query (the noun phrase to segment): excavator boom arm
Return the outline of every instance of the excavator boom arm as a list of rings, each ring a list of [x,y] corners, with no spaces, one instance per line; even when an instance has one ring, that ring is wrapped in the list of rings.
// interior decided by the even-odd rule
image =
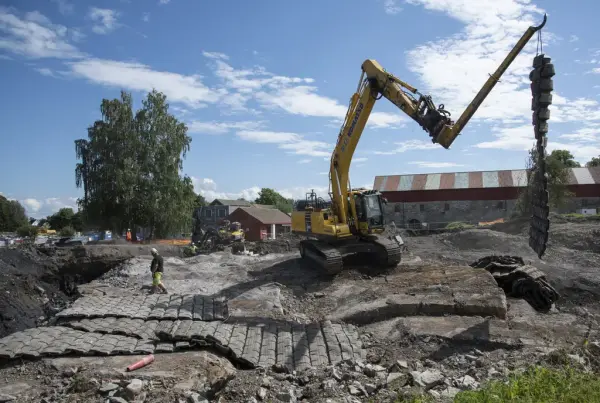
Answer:
[[[335,149],[332,155],[330,169],[330,180],[334,215],[340,223],[347,223],[349,213],[356,220],[356,208],[353,200],[349,195],[349,171],[353,155],[377,99],[385,97],[407,115],[418,123],[432,138],[432,142],[437,143],[448,149],[472,117],[503,74],[536,32],[543,28],[547,19],[545,14],[542,24],[528,28],[494,73],[488,79],[455,123],[450,118],[450,113],[444,109],[443,104],[436,107],[430,96],[420,94],[416,88],[387,72],[377,61],[369,59],[362,64],[362,73],[357,90],[352,96],[348,110],[340,131]]]

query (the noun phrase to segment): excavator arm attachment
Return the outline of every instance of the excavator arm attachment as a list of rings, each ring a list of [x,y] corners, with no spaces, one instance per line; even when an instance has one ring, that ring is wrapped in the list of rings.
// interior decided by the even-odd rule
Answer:
[[[372,87],[376,89],[381,95],[389,100],[419,124],[432,137],[432,142],[437,143],[448,149],[484,101],[504,73],[535,33],[542,29],[546,25],[547,17],[545,14],[542,23],[538,26],[530,26],[505,58],[494,73],[493,72],[455,123],[450,118],[450,113],[445,109],[443,104],[436,107],[430,96],[420,94],[416,88],[404,82],[386,71],[374,60],[368,60],[363,63],[362,68]],[[413,97],[413,93],[419,97]]]

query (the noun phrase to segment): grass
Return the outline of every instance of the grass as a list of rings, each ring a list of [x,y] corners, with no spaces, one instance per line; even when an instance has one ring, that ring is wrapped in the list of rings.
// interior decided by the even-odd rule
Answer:
[[[452,222],[448,224],[447,224],[445,228],[447,230],[460,230],[473,228],[475,227],[474,225],[462,222]]]
[[[595,221],[600,220],[600,214],[591,215],[587,215],[575,213],[571,213],[567,214],[561,214],[560,217],[566,219],[570,219],[588,221]]]
[[[595,374],[579,371],[571,368],[559,369],[552,369],[540,367],[533,367],[522,374],[511,376],[507,382],[495,381],[488,383],[480,390],[460,392],[454,399],[454,403],[494,403],[498,402],[533,403],[574,403],[578,402],[595,403],[600,402],[600,377]]]
[[[454,403],[568,403],[600,403],[600,375],[586,372],[567,367],[560,369],[555,369],[535,366],[520,374],[512,374],[507,381],[492,381],[482,385],[481,389],[473,391],[463,391],[458,393],[454,399]],[[427,394],[399,397],[394,403],[427,403],[434,402],[433,398]]]

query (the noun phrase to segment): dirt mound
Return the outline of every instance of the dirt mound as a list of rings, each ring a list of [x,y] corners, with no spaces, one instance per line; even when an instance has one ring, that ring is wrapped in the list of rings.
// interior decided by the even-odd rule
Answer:
[[[500,232],[487,229],[470,229],[465,231],[442,234],[434,236],[446,244],[455,248],[460,251],[495,251],[495,254],[507,254],[530,255],[531,252],[527,243],[525,243],[521,237],[513,236]]]
[[[573,216],[552,214],[550,220],[549,247],[556,246],[562,246],[571,249],[596,253],[600,253],[600,221],[594,216]],[[515,235],[528,236],[530,223],[528,219],[523,218],[496,224],[489,226],[491,230],[508,234]]]
[[[150,246],[108,245],[81,246],[60,248],[43,246],[39,247],[24,245],[17,248],[0,248],[0,337],[35,326],[40,322],[47,319],[63,308],[72,299],[78,296],[77,285],[92,281],[132,257],[149,254]],[[179,248],[160,245],[156,247],[166,256],[179,254]]]
[[[33,249],[0,249],[0,338],[14,332],[36,326],[40,319],[51,315],[64,308],[69,299],[64,289],[66,285],[60,275],[57,266],[49,259],[38,253]]]
[[[600,222],[584,222],[578,223],[568,222],[566,223],[551,223],[550,229],[549,244],[557,244],[571,249],[596,253],[600,253]]]

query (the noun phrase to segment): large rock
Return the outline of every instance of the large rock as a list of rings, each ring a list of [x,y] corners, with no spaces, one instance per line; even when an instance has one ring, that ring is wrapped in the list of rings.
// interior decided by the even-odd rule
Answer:
[[[388,276],[384,279],[375,278],[367,283],[335,284],[329,294],[340,303],[327,315],[331,319],[362,325],[391,319],[397,317],[455,315],[505,318],[507,311],[506,297],[490,273],[467,266],[453,266],[441,267],[428,265],[406,267],[402,273]],[[477,289],[477,293],[473,293],[473,289]]]

